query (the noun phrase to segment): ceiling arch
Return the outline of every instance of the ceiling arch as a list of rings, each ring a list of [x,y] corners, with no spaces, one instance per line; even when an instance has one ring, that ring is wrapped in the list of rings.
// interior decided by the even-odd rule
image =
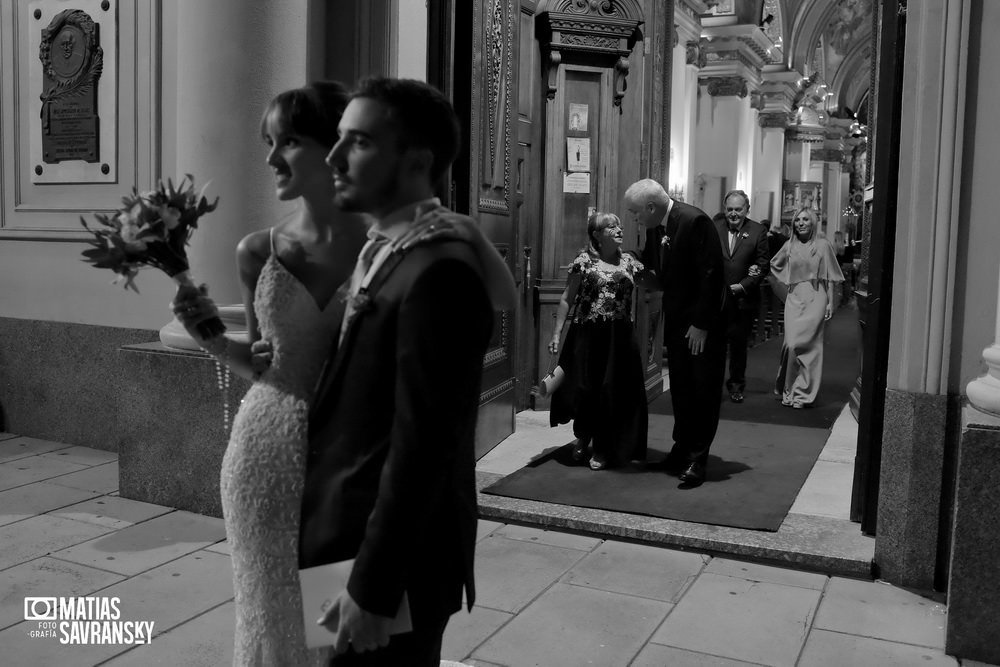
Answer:
[[[791,31],[785,33],[785,50],[788,67],[808,76],[817,72],[821,79],[829,83],[832,94],[827,100],[827,107],[833,112],[843,105],[858,102],[869,84],[867,75],[858,76],[861,71],[867,68],[866,58],[870,60],[870,47],[873,5],[871,0],[807,0],[796,6],[794,16],[791,20]],[[822,49],[822,55],[819,73],[814,68],[817,49]],[[784,0],[784,7],[787,12],[796,0]]]

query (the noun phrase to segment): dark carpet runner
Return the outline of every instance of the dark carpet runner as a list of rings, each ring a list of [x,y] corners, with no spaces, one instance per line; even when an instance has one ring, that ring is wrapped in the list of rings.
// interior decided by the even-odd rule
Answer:
[[[650,403],[649,453],[646,461],[611,470],[593,472],[586,464],[572,462],[567,444],[484,489],[483,493],[709,524],[772,531],[777,531],[826,442],[830,428],[849,397],[858,372],[860,344],[856,310],[842,307],[826,327],[823,382],[815,407],[798,410],[782,406],[772,393],[781,340],[776,338],[750,349],[745,403],[733,404],[725,397],[719,430],[711,451],[706,482],[698,488],[689,488],[664,472],[661,463],[672,442],[670,435],[673,424],[668,393]]]

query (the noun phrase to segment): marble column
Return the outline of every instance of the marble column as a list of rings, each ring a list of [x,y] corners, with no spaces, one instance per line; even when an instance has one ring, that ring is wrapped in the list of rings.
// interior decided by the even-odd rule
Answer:
[[[758,133],[757,118],[762,100],[757,93],[761,85],[762,68],[769,62],[774,45],[758,26],[738,23],[736,15],[701,17],[703,27],[699,47],[705,62],[698,72],[702,93],[699,98],[696,135],[698,146],[695,168],[696,193],[692,200],[711,216],[722,209],[722,197],[727,190],[740,189],[752,194],[754,190],[754,163],[758,153],[757,146]]]
[[[765,219],[773,221],[781,217],[781,197],[784,168],[785,142],[785,126],[787,122],[787,114],[783,113],[767,114],[761,113],[758,118],[759,128],[758,133],[757,150],[754,160],[753,190],[750,217],[759,221]]]
[[[209,284],[212,296],[220,303],[239,302],[241,297],[234,260],[235,246],[245,234],[274,224],[293,209],[275,200],[273,176],[265,163],[267,149],[260,136],[260,117],[270,99],[278,92],[307,83],[310,47],[309,32],[309,0],[291,0],[279,3],[247,3],[240,0],[179,0],[164,5],[165,18],[175,33],[169,38],[176,51],[175,65],[168,67],[173,86],[164,90],[165,120],[173,121],[173,146],[164,147],[164,174],[176,177],[190,172],[200,184],[210,182],[207,195],[220,197],[217,210],[204,218],[193,238],[189,253],[195,279]],[[164,142],[172,141],[169,130],[165,127]]]
[[[700,15],[707,10],[701,0],[681,0],[675,4],[674,23],[677,40],[674,46],[672,63],[671,94],[670,155],[668,177],[664,186],[677,197],[690,203],[694,185],[694,161],[697,150],[696,135],[696,120],[699,90],[698,71],[704,64],[704,56],[699,44],[701,29]]]

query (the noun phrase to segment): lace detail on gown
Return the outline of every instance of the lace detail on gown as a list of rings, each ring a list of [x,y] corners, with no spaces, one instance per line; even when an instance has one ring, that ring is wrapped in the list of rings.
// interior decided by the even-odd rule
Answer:
[[[330,657],[328,649],[305,649],[301,600],[297,577],[300,507],[304,482],[307,435],[308,402],[330,349],[342,301],[335,296],[322,312],[307,289],[279,261],[273,251],[261,271],[253,300],[262,338],[272,342],[274,351],[272,365],[246,394],[234,420],[230,440],[222,463],[221,494],[226,528],[232,554],[236,615],[234,665],[270,667],[279,666],[326,665]]]

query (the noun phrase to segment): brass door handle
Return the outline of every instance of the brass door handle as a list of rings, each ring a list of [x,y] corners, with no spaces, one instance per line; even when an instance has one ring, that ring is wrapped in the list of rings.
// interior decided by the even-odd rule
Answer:
[[[531,282],[531,260],[532,246],[523,246],[524,270],[525,289],[530,288]]]

